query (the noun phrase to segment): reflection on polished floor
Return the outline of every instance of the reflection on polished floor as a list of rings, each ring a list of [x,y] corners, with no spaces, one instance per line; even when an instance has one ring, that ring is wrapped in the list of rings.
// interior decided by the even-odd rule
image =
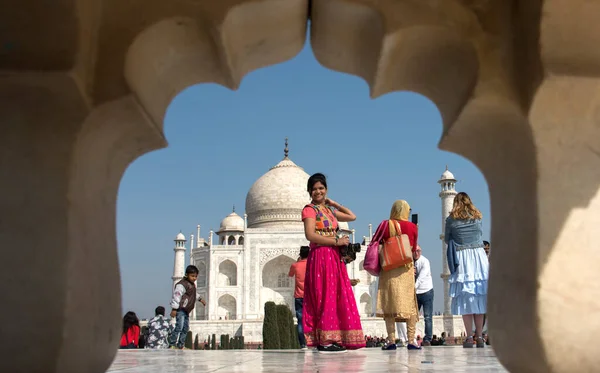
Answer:
[[[305,351],[295,350],[228,350],[224,351],[134,350],[120,350],[108,372],[139,373],[237,372],[359,372],[480,372],[508,372],[500,364],[491,348],[477,349],[464,349],[460,347],[432,347],[417,351],[408,351],[402,348],[395,351],[383,351],[377,348],[363,349],[342,354],[332,355],[319,354],[312,350]]]

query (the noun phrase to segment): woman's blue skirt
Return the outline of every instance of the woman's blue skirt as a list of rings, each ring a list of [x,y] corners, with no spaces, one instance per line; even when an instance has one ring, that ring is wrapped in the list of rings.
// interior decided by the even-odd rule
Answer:
[[[452,315],[484,314],[487,312],[487,294],[489,271],[489,265],[488,258],[483,248],[457,250],[458,267],[455,273],[449,277],[451,304]]]

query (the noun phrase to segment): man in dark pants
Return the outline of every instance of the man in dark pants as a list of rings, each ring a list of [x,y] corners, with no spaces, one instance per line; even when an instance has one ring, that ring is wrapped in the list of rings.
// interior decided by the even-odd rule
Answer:
[[[434,293],[429,260],[423,256],[421,248],[417,244],[417,248],[415,251],[413,256],[415,269],[415,289],[417,297],[417,301],[419,310],[423,308],[424,321],[425,325],[425,337],[424,335],[422,346],[431,346],[432,335],[433,327],[432,322]]]
[[[306,264],[309,251],[309,246],[302,246],[300,250],[300,255],[297,262],[291,265],[289,273],[289,277],[295,277],[295,292],[294,292],[296,316],[298,324],[297,327],[299,343],[302,350],[306,350],[307,349],[305,336],[303,332],[303,321],[302,317],[303,307],[304,283],[306,268]]]

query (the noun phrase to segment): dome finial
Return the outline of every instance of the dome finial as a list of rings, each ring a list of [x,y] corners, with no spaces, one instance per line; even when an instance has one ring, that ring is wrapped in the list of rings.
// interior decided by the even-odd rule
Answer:
[[[289,151],[288,146],[288,139],[286,136],[285,141],[285,145],[284,154],[285,158],[288,158]]]
[[[446,165],[446,171],[448,171],[448,165]]]
[[[231,211],[235,213],[235,203],[233,206],[233,211]]]

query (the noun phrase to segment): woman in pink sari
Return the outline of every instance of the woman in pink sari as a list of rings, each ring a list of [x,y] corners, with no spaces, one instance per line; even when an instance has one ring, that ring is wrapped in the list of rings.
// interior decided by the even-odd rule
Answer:
[[[327,197],[327,183],[324,174],[316,173],[309,178],[307,188],[312,200],[311,204],[305,206],[302,213],[305,235],[311,246],[306,266],[303,320],[303,326],[308,347],[316,347],[320,353],[343,353],[350,349],[358,349],[366,346],[355,298],[345,264],[342,260],[339,248],[350,243],[348,236],[337,238],[338,221],[353,221],[357,218],[350,210]]]

